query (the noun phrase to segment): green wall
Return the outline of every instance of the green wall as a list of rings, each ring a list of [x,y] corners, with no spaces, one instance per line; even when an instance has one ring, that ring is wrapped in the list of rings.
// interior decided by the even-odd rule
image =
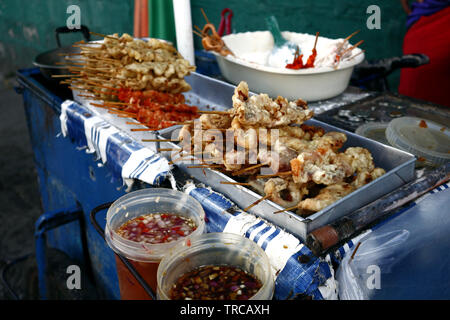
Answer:
[[[68,6],[73,4],[79,6],[81,11],[81,24],[87,25],[92,31],[103,33],[124,32],[133,33],[133,0],[107,0],[102,1],[90,0],[0,0],[0,74],[9,75],[17,69],[31,66],[34,58],[37,54],[57,47],[54,30],[58,27],[66,25],[66,21],[69,16],[66,12]],[[81,33],[77,34],[62,34],[60,38],[63,46],[82,39]]]
[[[233,32],[266,30],[265,17],[271,14],[276,16],[282,30],[311,33],[318,31],[324,36],[332,38],[343,37],[358,29],[362,30],[354,40],[365,39],[363,46],[368,60],[402,55],[402,42],[405,31],[405,15],[398,0],[363,0],[359,1],[349,0],[334,1],[330,0],[231,0],[224,1],[214,0],[191,0],[193,24],[201,27],[206,23],[199,8],[204,9],[210,20],[218,29],[221,10],[227,7],[234,11],[232,26]],[[70,4],[77,4],[81,10],[81,23],[88,26],[91,30],[101,33],[126,32],[132,34],[133,28],[134,0],[0,0],[0,74],[12,73],[18,68],[31,66],[32,61],[37,54],[56,47],[54,28],[65,25],[68,15],[65,11]],[[366,10],[370,4],[377,4],[381,9],[381,30],[369,30],[366,26],[367,17]],[[165,0],[149,0],[150,17],[158,15],[167,20],[173,19],[173,12],[167,12],[172,6],[160,4]],[[82,39],[81,35],[61,35],[63,45]],[[390,76],[391,88],[396,89],[399,76],[398,72]],[[149,34],[157,33],[154,20],[148,24],[153,28]],[[195,35],[195,47],[201,49],[200,39]],[[163,5],[164,10],[157,9]],[[156,15],[156,10],[162,13]],[[166,10],[167,14],[162,14]]]

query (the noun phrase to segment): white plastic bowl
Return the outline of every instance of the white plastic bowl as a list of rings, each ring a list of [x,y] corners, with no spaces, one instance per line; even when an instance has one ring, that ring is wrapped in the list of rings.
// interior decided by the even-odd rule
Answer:
[[[272,97],[282,96],[290,100],[294,100],[300,98],[307,101],[316,101],[334,97],[342,93],[348,86],[354,66],[364,61],[364,52],[349,61],[341,61],[337,70],[330,66],[326,66],[297,70],[271,67],[264,64],[273,46],[273,39],[269,31],[250,32],[233,34],[222,37],[225,43],[236,56],[229,55],[224,57],[217,53],[213,52],[216,56],[219,67],[224,78],[237,85],[240,81],[246,81],[251,91],[258,93],[266,93]],[[311,52],[315,39],[315,35],[287,32],[283,32],[283,37],[298,44],[304,55],[305,62]],[[317,44],[317,56],[316,61],[328,59],[329,55],[329,46],[342,39],[335,40],[319,36]],[[356,48],[352,51],[353,56],[360,53],[362,49]]]

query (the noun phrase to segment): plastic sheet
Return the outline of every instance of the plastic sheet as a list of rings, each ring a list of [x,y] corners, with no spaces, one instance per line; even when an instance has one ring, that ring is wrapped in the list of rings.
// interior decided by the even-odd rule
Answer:
[[[339,285],[339,298],[344,300],[367,299],[448,299],[450,295],[450,258],[448,254],[450,250],[450,238],[447,233],[450,228],[449,209],[450,189],[448,184],[435,189],[431,194],[425,195],[406,211],[361,238],[359,248],[356,244],[354,249],[346,253],[337,271],[337,278]]]

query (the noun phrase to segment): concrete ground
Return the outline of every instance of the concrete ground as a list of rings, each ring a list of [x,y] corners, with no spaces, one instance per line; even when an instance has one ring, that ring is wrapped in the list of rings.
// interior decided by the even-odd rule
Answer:
[[[33,160],[33,153],[28,133],[22,97],[14,91],[15,80],[13,78],[0,84],[0,105],[2,116],[0,123],[0,217],[0,271],[7,262],[29,253],[34,253],[34,239],[33,234],[35,221],[41,213],[41,209],[37,178]],[[5,276],[20,298],[25,298],[26,284],[23,280],[23,273],[26,261],[15,264],[10,268]],[[12,298],[1,280],[0,283],[0,299],[8,299]]]

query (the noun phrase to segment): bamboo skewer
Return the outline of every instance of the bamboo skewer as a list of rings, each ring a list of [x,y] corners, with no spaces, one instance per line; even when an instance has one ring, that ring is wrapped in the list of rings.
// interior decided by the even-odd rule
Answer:
[[[79,94],[78,94],[78,96],[83,97],[90,98],[96,100],[98,99],[94,96],[85,95]],[[69,88],[71,88],[70,86]]]
[[[248,186],[252,185],[250,183],[242,182],[234,182],[224,181],[220,181],[220,184],[235,185]]]
[[[337,50],[338,54],[346,42],[352,38],[352,37],[360,32],[360,30],[358,30],[354,32],[345,38],[338,48]]]
[[[136,116],[136,114],[134,113],[124,111],[120,110],[111,110],[110,113],[124,115],[132,116]]]
[[[261,179],[273,177],[288,175],[291,175],[292,173],[291,171],[287,171],[285,172],[279,172],[274,174],[264,175],[258,175],[257,174],[256,179]]]
[[[354,55],[347,59],[349,60],[353,59],[361,54],[365,52],[365,50],[363,50],[358,53]]]
[[[105,61],[113,63],[121,63],[118,61],[113,59],[107,58],[101,57],[103,58],[94,58],[96,59],[91,58],[87,58],[83,56],[83,58],[77,58],[65,57],[65,60],[72,61],[79,61],[96,62],[103,62]]]
[[[212,111],[201,110],[196,111],[201,114],[231,114],[230,112],[226,111],[210,110]]]
[[[77,55],[81,55],[81,52],[68,52],[64,53],[59,53],[56,55],[62,56],[66,56]]]
[[[143,139],[140,141],[147,142],[180,142],[180,140],[176,139]]]
[[[232,173],[233,176],[236,176],[241,174],[247,171],[248,171],[259,168],[263,166],[267,166],[269,164],[265,163],[262,163],[258,164],[242,169]]]
[[[133,132],[142,131],[155,131],[159,129],[151,128],[133,128],[129,130]]]
[[[200,164],[198,165],[186,166],[186,168],[217,168],[221,167],[221,165],[215,164]]]
[[[118,114],[117,117],[122,118],[130,118],[137,119],[137,117],[135,116],[122,114]]]
[[[363,40],[361,40],[354,45],[346,49],[342,52],[341,57],[346,53],[353,50],[354,49],[360,45],[365,41]]]
[[[144,123],[127,121],[126,124],[129,125],[146,125]]]
[[[118,88],[110,87],[112,86],[107,86],[99,84],[98,84],[92,81],[87,81],[87,83],[92,85],[96,87],[108,89],[118,91],[120,90]]]
[[[195,30],[193,30],[193,33],[198,36],[202,38],[203,38],[203,35]]]
[[[73,70],[88,71],[103,72],[107,71],[109,73],[111,71],[110,68],[94,68],[83,66],[84,67],[70,66],[68,68],[69,70]]]
[[[200,36],[202,39],[203,37],[203,30],[196,25],[194,25],[194,29],[195,28],[197,32],[196,34]]]
[[[109,101],[106,103],[113,105],[120,105],[129,106],[130,104],[131,103],[119,102],[113,101]]]
[[[314,51],[316,49],[316,45],[318,40],[319,34],[319,32],[316,32],[316,36],[313,48]]]
[[[200,152],[192,152],[187,154],[183,156],[181,156],[171,161],[174,162],[185,160],[188,160],[185,158],[193,157],[192,159],[193,161],[196,157],[195,156],[201,155],[205,153],[202,151],[198,151]]]
[[[275,214],[282,213],[280,212],[290,211],[294,210],[298,208],[298,205],[295,206],[287,208],[277,211],[273,212]]]
[[[64,74],[60,75],[52,75],[52,78],[56,78],[71,77],[80,77],[83,75],[71,74]]]
[[[203,8],[200,9],[204,17],[206,22],[208,23],[206,24],[210,24],[208,17],[206,15],[205,10],[204,12]]]
[[[352,37],[360,32],[360,30],[357,30],[344,39],[344,41],[347,41],[352,38]]]
[[[121,110],[116,108],[112,106],[108,106],[104,104],[99,104],[91,102],[90,104],[94,106],[107,109],[112,110],[121,111]]]
[[[120,39],[118,38],[107,35],[105,35],[103,34],[90,31],[89,33],[95,35],[105,38],[113,39],[116,40],[120,41]]]
[[[172,151],[178,150],[175,148],[161,148],[156,150],[159,152],[163,152]]]
[[[253,207],[257,205],[261,202],[269,198],[271,196],[269,195],[265,195],[265,196],[259,199],[243,210],[244,212],[245,210],[245,212],[249,210]]]

